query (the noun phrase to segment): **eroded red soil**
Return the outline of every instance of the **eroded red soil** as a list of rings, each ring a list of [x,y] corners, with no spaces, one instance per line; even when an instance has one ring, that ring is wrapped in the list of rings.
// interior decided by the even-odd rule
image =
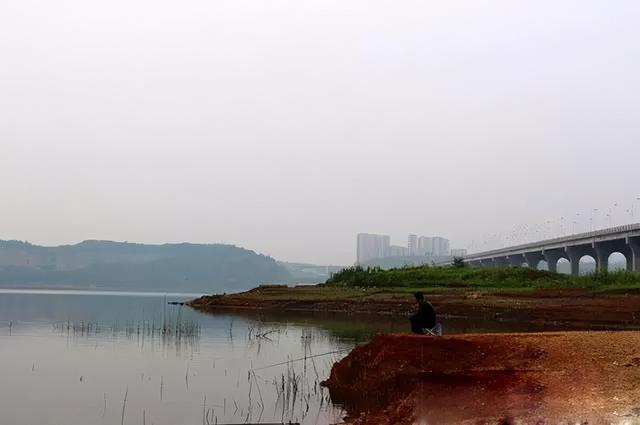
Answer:
[[[355,424],[560,424],[581,424],[640,423],[640,332],[558,332],[553,333],[460,335],[440,337],[429,337],[409,335],[385,335],[376,337],[369,343],[353,350],[346,358],[334,365],[330,378],[324,384],[329,388],[333,400],[344,404],[349,414],[346,421]]]

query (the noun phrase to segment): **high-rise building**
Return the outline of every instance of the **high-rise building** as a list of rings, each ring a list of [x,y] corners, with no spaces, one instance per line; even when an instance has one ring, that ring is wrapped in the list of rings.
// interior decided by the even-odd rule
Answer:
[[[467,250],[465,249],[451,249],[450,254],[451,257],[460,258],[464,258],[467,254]]]
[[[411,233],[408,237],[408,255],[411,256],[417,256],[418,254],[418,239],[417,235]]]
[[[392,245],[390,247],[390,256],[393,257],[405,257],[408,255],[408,251],[407,247]]]
[[[408,237],[407,247],[390,245],[390,237],[387,235],[369,234],[362,233],[357,235],[357,264],[363,264],[375,259],[390,257],[414,257],[418,256],[433,257],[447,257],[451,255],[450,244],[448,239],[441,237],[428,237],[411,234]],[[456,253],[460,254],[460,250],[457,250]],[[466,252],[461,256],[466,255]]]
[[[361,264],[373,259],[388,257],[390,253],[390,236],[386,235],[369,234],[361,233],[357,235],[357,264]]]
[[[450,255],[450,243],[448,239],[440,237],[433,237],[433,257],[444,257]]]
[[[433,254],[433,238],[429,237],[422,236],[418,238],[418,254],[422,256],[432,256]]]

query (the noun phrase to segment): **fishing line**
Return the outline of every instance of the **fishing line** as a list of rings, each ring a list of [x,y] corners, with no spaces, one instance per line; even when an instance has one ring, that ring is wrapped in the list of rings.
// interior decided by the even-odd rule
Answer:
[[[343,350],[339,350],[325,353],[321,354],[313,355],[287,361],[274,364],[258,368],[254,368],[249,370],[251,372],[267,369],[269,368],[287,364],[291,362],[303,361],[304,360],[312,358],[333,354],[343,353],[347,351],[350,351],[352,349],[341,349]]]

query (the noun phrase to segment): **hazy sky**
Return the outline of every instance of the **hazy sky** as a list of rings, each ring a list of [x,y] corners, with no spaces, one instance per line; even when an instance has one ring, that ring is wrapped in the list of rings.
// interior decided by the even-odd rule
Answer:
[[[567,1],[192,0],[7,0],[0,2],[0,239],[19,239],[44,244],[72,243],[91,238],[157,243],[183,241],[232,243],[286,260],[344,264],[355,261],[355,235],[359,232],[388,233],[395,243],[406,243],[407,233],[448,235],[454,246],[469,247],[472,241],[525,224],[542,223],[620,204],[615,220],[631,219],[624,211],[640,193],[640,1]]]

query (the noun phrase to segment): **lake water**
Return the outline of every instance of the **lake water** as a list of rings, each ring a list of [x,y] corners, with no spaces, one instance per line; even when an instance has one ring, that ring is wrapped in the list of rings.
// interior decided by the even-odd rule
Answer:
[[[349,349],[375,332],[398,330],[392,322],[359,321],[311,316],[210,315],[196,312],[187,307],[168,305],[167,301],[180,301],[193,298],[198,294],[161,294],[67,291],[0,291],[0,423],[14,425],[157,424],[188,424],[266,422],[297,422],[319,424],[338,421],[342,413],[340,407],[332,405],[327,391],[320,387],[319,382],[328,377],[332,363],[346,354]]]
[[[113,292],[0,290],[0,424],[21,425],[152,424],[156,425],[291,422],[322,424],[338,422],[343,413],[341,407],[332,404],[327,391],[318,384],[329,376],[332,364],[357,344],[370,338],[374,333],[407,331],[407,319],[276,314],[201,314],[185,306],[168,305],[168,301],[181,301],[194,298],[199,294],[160,294]],[[468,323],[464,320],[444,319],[446,333],[514,330],[494,321]]]

